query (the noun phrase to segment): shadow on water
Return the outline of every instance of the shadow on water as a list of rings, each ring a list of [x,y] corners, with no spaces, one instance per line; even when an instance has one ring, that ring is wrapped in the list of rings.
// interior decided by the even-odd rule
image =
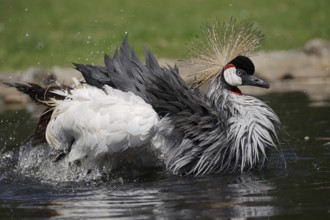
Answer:
[[[13,218],[74,218],[78,219],[101,218],[124,218],[145,219],[166,218],[170,219],[217,218],[271,217],[275,219],[317,219],[326,218],[330,213],[330,166],[328,160],[330,153],[330,105],[318,106],[313,106],[305,93],[296,93],[270,94],[259,98],[267,101],[280,117],[286,131],[289,135],[282,149],[286,159],[287,168],[283,168],[276,154],[272,155],[273,160],[265,170],[233,175],[216,175],[197,178],[162,175],[142,181],[132,181],[128,183],[94,181],[45,183],[32,178],[26,178],[18,174],[16,161],[19,145],[33,132],[36,121],[27,111],[8,111],[0,114],[1,129],[0,135],[2,146],[0,146],[0,218],[4,219]]]

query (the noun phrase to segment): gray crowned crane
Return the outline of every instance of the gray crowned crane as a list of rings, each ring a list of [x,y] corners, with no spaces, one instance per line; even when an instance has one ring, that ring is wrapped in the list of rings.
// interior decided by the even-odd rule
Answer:
[[[30,83],[14,83],[8,84],[27,94],[35,101],[49,107],[41,117],[34,136],[36,140],[46,142],[53,148],[65,154],[70,162],[79,161],[87,169],[92,169],[100,158],[107,160],[107,156],[130,149],[146,146],[160,150],[160,158],[169,172],[179,175],[191,175],[198,176],[215,173],[230,172],[240,172],[262,167],[266,163],[268,151],[278,146],[278,141],[276,131],[280,124],[279,119],[271,108],[263,102],[255,97],[243,94],[238,87],[243,85],[269,88],[269,84],[253,76],[255,69],[253,62],[240,51],[230,60],[221,66],[214,74],[207,92],[203,93],[198,87],[190,87],[180,76],[177,67],[161,67],[152,53],[147,49],[144,65],[138,58],[130,46],[126,36],[120,48],[112,57],[105,55],[104,60],[105,66],[75,64],[76,69],[81,72],[84,78],[84,82],[75,81],[75,86],[58,85],[46,88]]]

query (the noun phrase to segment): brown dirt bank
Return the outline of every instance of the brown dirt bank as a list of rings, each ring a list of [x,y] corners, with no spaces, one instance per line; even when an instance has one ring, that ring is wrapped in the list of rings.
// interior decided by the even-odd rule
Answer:
[[[247,87],[242,88],[243,92],[250,94],[257,95],[273,92],[277,92],[300,91],[305,93],[317,104],[323,104],[330,99],[330,42],[323,39],[313,39],[305,44],[304,48],[295,50],[283,51],[261,52],[252,57],[256,67],[256,75],[270,82],[271,88],[267,90],[263,89]],[[66,68],[54,67],[49,69],[37,68],[31,68],[25,71],[20,71],[13,73],[5,73],[0,75],[0,81],[32,82],[47,85],[56,81],[69,84],[72,77],[81,78],[79,72],[71,68]],[[0,85],[0,110],[11,108],[21,108],[25,106],[29,103],[28,97],[17,92],[15,89]],[[161,64],[172,65],[177,64],[179,68],[180,73],[187,82],[191,82],[194,77],[188,75],[195,71],[189,67],[185,65],[180,61],[164,59],[160,59]]]

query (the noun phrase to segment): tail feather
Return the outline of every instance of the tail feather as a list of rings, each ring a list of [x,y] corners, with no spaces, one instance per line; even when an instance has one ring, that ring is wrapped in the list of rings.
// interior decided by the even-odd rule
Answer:
[[[14,87],[15,88],[19,91],[25,94],[29,95],[32,101],[36,102],[36,103],[44,105],[49,106],[46,101],[51,99],[53,98],[58,100],[62,100],[66,97],[53,93],[54,90],[64,89],[69,90],[73,89],[71,88],[63,85],[55,86],[50,86],[45,88],[37,84],[31,83],[11,83],[5,82],[4,84],[10,87]]]
[[[106,69],[105,67],[101,67],[89,65],[85,65],[74,63],[75,69],[82,73],[83,76],[87,84],[100,88],[105,84],[109,85],[113,87],[115,87],[114,86],[109,78],[108,78]]]
[[[30,96],[31,100],[39,104],[47,106],[46,110],[44,111],[39,120],[38,124],[32,137],[31,136],[31,141],[33,145],[41,144],[42,143],[46,143],[46,139],[45,134],[47,126],[50,120],[51,116],[53,112],[53,106],[50,106],[48,100],[53,99],[62,100],[66,97],[53,93],[54,90],[64,89],[69,90],[73,89],[64,85],[52,86],[45,88],[39,85],[32,83],[11,83],[5,82],[4,84],[8,86],[16,88],[19,91]]]
[[[47,142],[45,134],[47,126],[51,118],[51,116],[53,112],[53,108],[49,107],[43,113],[39,119],[38,125],[37,126],[32,137],[31,138],[31,143],[34,145],[42,144]]]

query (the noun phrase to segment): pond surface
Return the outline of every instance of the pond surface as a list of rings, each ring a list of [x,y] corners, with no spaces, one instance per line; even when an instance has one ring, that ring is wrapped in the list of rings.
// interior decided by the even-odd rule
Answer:
[[[166,175],[126,183],[97,181],[83,182],[46,183],[19,175],[16,171],[18,150],[20,145],[33,131],[37,120],[24,110],[16,111],[7,111],[0,113],[0,157],[0,219],[40,219],[44,218],[71,219],[113,218],[120,219],[221,219],[259,217],[277,219],[330,219],[330,166],[328,158],[330,157],[330,105],[318,106],[313,106],[304,93],[286,93],[284,94],[275,94],[259,97],[267,102],[277,113],[281,119],[285,129],[288,134],[287,143],[281,147],[286,161],[286,169],[276,153],[272,155],[272,161],[265,170],[232,175],[215,175],[198,178]]]

